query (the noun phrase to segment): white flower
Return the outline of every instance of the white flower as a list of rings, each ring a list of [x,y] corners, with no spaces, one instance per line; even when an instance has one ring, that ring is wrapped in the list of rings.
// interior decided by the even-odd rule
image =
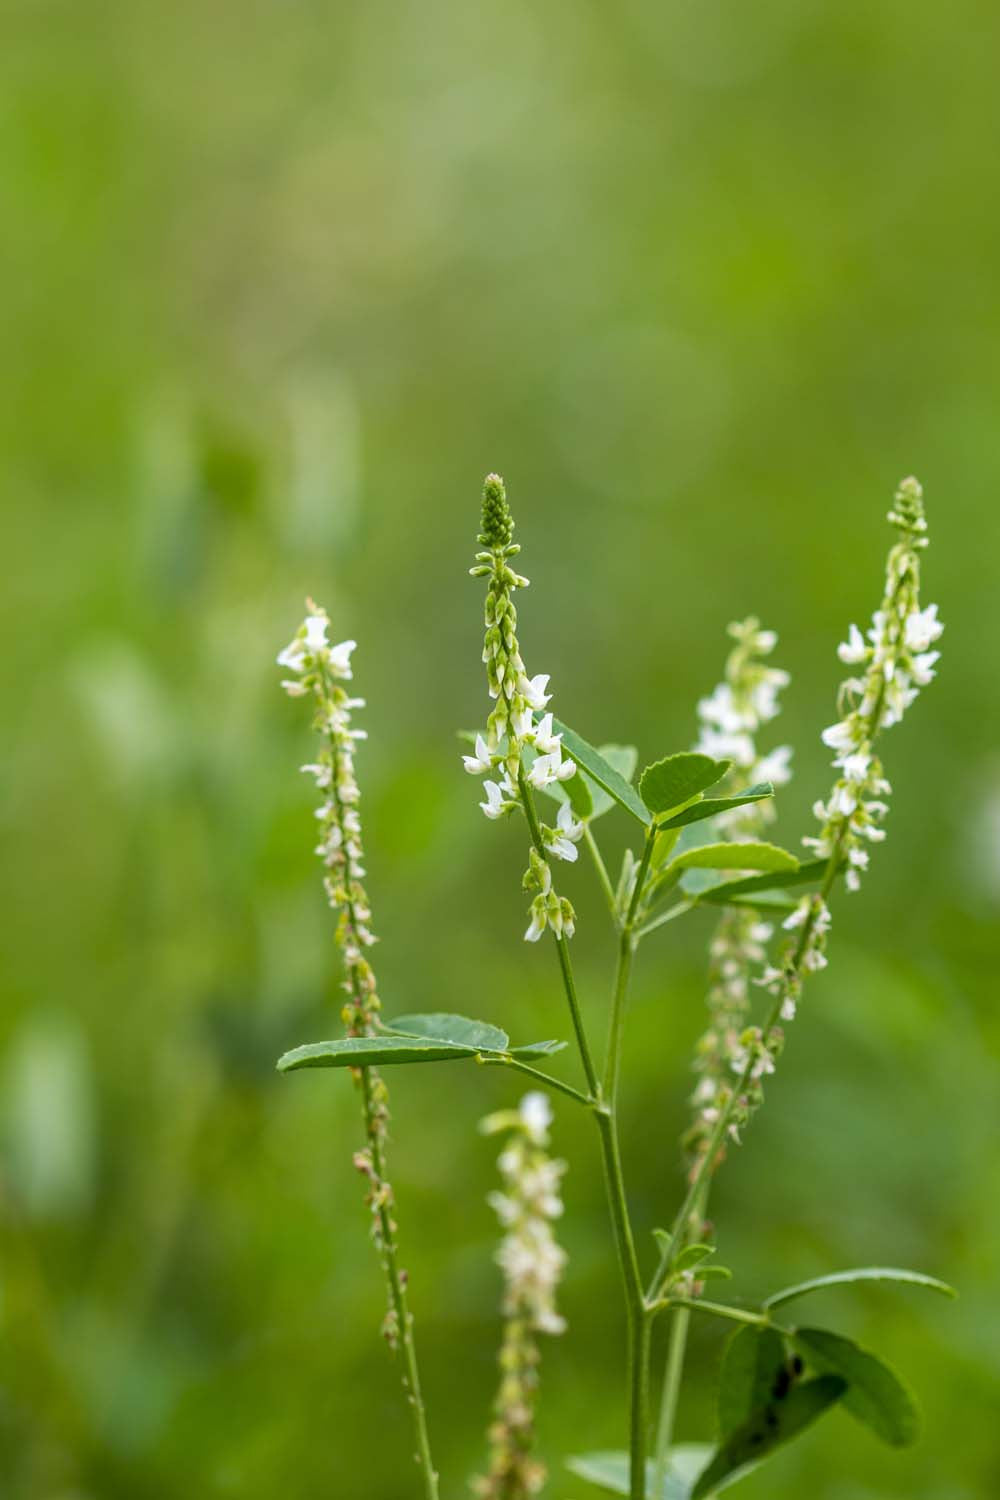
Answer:
[[[547,1133],[553,1118],[551,1104],[547,1095],[539,1091],[531,1091],[520,1100],[519,1113],[522,1121],[530,1137],[535,1144],[542,1146],[547,1145]]]
[[[475,742],[475,753],[471,755],[463,755],[464,768],[469,774],[478,775],[482,774],[492,767],[492,757],[489,747],[481,734],[477,734]]]
[[[544,692],[549,680],[549,674],[539,674],[530,679],[522,677],[518,685],[521,694],[532,709],[541,711],[552,696]]]
[[[535,729],[532,737],[535,748],[541,754],[561,754],[562,739],[560,735],[553,733],[553,716],[550,712],[546,712]]]
[[[763,782],[769,782],[776,786],[786,785],[791,779],[792,774],[789,762],[793,753],[792,746],[782,745],[775,748],[754,765],[754,778]]]
[[[485,781],[484,785],[487,801],[479,804],[485,815],[491,819],[497,819],[503,816],[509,809],[510,804],[505,801],[500,787],[495,781]]]
[[[329,655],[329,665],[332,672],[343,679],[349,680],[353,677],[350,662],[351,655],[358,644],[353,640],[348,640],[330,648]]]
[[[904,633],[904,640],[907,647],[911,652],[924,652],[942,634],[944,626],[937,619],[937,604],[932,604],[921,610],[914,610],[906,618]]]
[[[839,752],[852,752],[857,746],[856,729],[850,720],[844,720],[827,727],[822,733],[822,740],[825,745]]]
[[[844,663],[852,665],[862,663],[867,659],[868,651],[864,638],[859,628],[853,622],[849,628],[848,641],[839,645],[837,649],[838,658]]]
[[[919,654],[912,659],[911,666],[911,672],[913,680],[918,686],[927,686],[936,674],[932,669],[940,657],[940,652],[932,651]]]
[[[557,834],[546,841],[549,852],[557,858],[571,862],[577,860],[578,852],[574,846],[583,835],[583,823],[575,820],[569,802],[560,805],[557,817]]]
[[[530,909],[531,915],[531,921],[524,935],[524,940],[530,942],[537,942],[544,932],[547,924],[547,915],[544,901],[540,898],[536,898]]]
[[[305,634],[303,643],[305,650],[314,655],[320,651],[327,648],[326,634],[329,622],[325,615],[317,614],[309,614],[304,621]]]
[[[538,756],[526,776],[528,783],[538,789],[543,789],[555,781],[565,781],[575,773],[575,764],[571,761],[562,761],[561,752],[557,747],[556,751]]]

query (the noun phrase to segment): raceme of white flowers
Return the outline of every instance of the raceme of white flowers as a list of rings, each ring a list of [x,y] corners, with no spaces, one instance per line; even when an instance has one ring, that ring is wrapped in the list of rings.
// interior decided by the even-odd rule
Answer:
[[[885,799],[891,790],[873,746],[878,733],[898,723],[920,692],[933,678],[940,653],[930,648],[944,630],[934,604],[921,609],[919,598],[919,556],[927,541],[921,486],[912,478],[902,481],[888,519],[899,529],[900,538],[889,554],[884,597],[865,635],[852,623],[847,640],[837,649],[841,662],[858,669],[842,683],[837,701],[843,717],[823,731],[822,742],[837,753],[832,764],[841,772],[827,801],[815,803],[814,812],[821,825],[820,834],[803,841],[820,858],[829,859],[835,852],[848,863],[844,880],[849,890],[857,890],[870,858],[868,846],[886,838],[881,824],[889,808]]]
[[[351,656],[357,644],[351,640],[332,645],[328,640],[329,621],[326,612],[309,599],[306,618],[290,644],[278,654],[277,662],[295,675],[280,684],[291,697],[313,696],[314,727],[322,739],[318,759],[300,769],[313,777],[322,800],[315,814],[319,824],[319,841],[315,850],[324,867],[324,887],[330,907],[339,915],[334,939],[342,951],[345,969],[342,988],[347,996],[340,1015],[349,1036],[372,1035],[380,1008],[374,973],[364,953],[377,941],[371,927],[371,912],[365,888],[359,790],[354,771],[354,746],[367,735],[352,725],[352,711],[365,705],[340,684],[352,679]],[[367,1142],[365,1149],[355,1153],[354,1164],[367,1181],[372,1235],[384,1263],[394,1249],[388,1242],[392,1235],[392,1189],[385,1175],[385,1152],[389,1114],[387,1088],[380,1074],[370,1067],[361,1081]],[[382,1331],[393,1348],[400,1337],[399,1319],[390,1293],[390,1305]]]
[[[727,908],[719,918],[709,948],[708,1026],[697,1044],[694,1065],[699,1078],[691,1100],[695,1118],[685,1140],[692,1177],[698,1173],[719,1118],[730,1103],[737,1075],[742,1075],[747,1059],[746,1031],[750,1008],[750,977],[753,966],[763,961],[774,928],[751,909]],[[762,629],[756,617],[729,625],[728,634],[736,643],[726,661],[723,681],[697,706],[701,733],[695,748],[702,753],[734,761],[722,790],[734,794],[762,781],[784,786],[791,778],[791,747],[784,744],[762,754],[757,743],[758,733],[780,712],[779,693],[789,682],[788,673],[765,663],[777,643],[776,632]],[[720,830],[735,840],[757,840],[775,815],[769,800],[762,800],[734,810],[715,820]],[[753,1102],[750,1098],[737,1100],[727,1132],[735,1140]],[[750,1091],[759,1090],[759,1077],[773,1061],[768,1053],[760,1062],[761,1073],[749,1080]]]
[[[501,1111],[481,1121],[483,1133],[507,1135],[498,1162],[503,1188],[488,1195],[504,1234],[497,1256],[504,1278],[504,1332],[499,1359],[501,1380],[489,1433],[490,1454],[488,1474],[474,1482],[476,1494],[495,1499],[541,1493],[546,1477],[545,1467],[534,1455],[534,1415],[537,1396],[539,1354],[535,1334],[561,1334],[567,1326],[555,1307],[555,1295],[567,1258],[556,1241],[551,1224],[563,1214],[560,1186],[567,1165],[548,1156],[549,1132],[552,1116],[548,1095],[533,1091],[523,1097],[517,1110]]]
[[[889,808],[885,799],[891,790],[874,746],[879,733],[897,723],[932,677],[940,653],[929,649],[943,632],[936,605],[920,607],[920,554],[928,542],[921,487],[914,478],[902,480],[888,518],[900,534],[888,556],[884,597],[865,636],[854,623],[837,653],[843,663],[860,669],[842,683],[837,699],[842,718],[822,732],[823,744],[836,752],[833,766],[840,773],[826,802],[818,801],[813,810],[822,827],[818,836],[807,836],[802,842],[820,859],[829,861],[829,874],[821,892],[804,896],[782,925],[793,935],[779,965],[768,964],[758,981],[775,999],[782,1021],[795,1017],[804,975],[826,967],[825,947],[831,919],[826,897],[838,868],[843,866],[846,889],[856,891],[869,862],[869,846],[885,840],[882,822]],[[758,1056],[781,1049],[781,1032],[776,1026],[753,1041]]]
[[[576,764],[563,756],[562,735],[554,731],[552,713],[544,711],[550,700],[548,674],[527,677],[517,638],[516,590],[528,586],[529,580],[510,568],[509,559],[521,550],[512,540],[514,527],[501,477],[492,474],[485,480],[479,554],[470,574],[489,579],[485,607],[485,637],[483,655],[493,707],[484,733],[477,734],[473,754],[462,756],[466,771],[479,777],[495,771],[499,779],[486,779],[481,808],[487,818],[500,819],[519,809],[527,813],[527,799],[574,776]],[[532,848],[524,881],[525,890],[535,891],[525,940],[536,942],[547,928],[558,938],[573,936],[576,918],[571,903],[554,890],[549,860],[576,861],[584,826],[573,817],[569,802],[562,801],[554,825],[537,820],[542,849]]]

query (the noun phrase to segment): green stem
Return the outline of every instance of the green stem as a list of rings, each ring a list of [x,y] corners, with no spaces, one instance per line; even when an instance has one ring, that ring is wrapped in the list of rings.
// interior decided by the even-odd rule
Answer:
[[[670,1328],[666,1366],[656,1441],[653,1494],[658,1497],[664,1491],[682,1379],[691,1309],[676,1306],[669,1314]]]
[[[691,1312],[695,1311],[744,1324],[763,1326],[773,1326],[770,1317],[763,1313],[755,1313],[702,1299],[677,1298],[671,1297],[667,1305]]]
[[[698,905],[697,898],[693,897],[679,902],[638,929],[637,938],[641,939],[660,927],[693,909]]]
[[[598,1084],[597,1075],[584,1027],[573,975],[567,940],[562,934],[552,933],[558,954],[563,982],[582,1065],[590,1094],[594,1098],[598,1098]],[[546,863],[550,863],[548,851],[543,839],[531,789],[524,775],[523,768],[518,767],[518,783],[521,800],[528,824],[532,843],[537,853]]]
[[[385,1163],[381,1137],[376,1121],[376,1109],[372,1088],[372,1069],[366,1068],[361,1071],[365,1120],[377,1196],[377,1210],[382,1258],[404,1362],[403,1384],[412,1413],[417,1448],[416,1459],[422,1475],[426,1500],[438,1500],[438,1477],[433,1465],[424,1403],[421,1389],[413,1329],[413,1319],[409,1309],[403,1274],[400,1269],[396,1228],[391,1211],[391,1196],[380,1191],[385,1184]]]
[[[605,1098],[598,1080],[584,1029],[567,942],[561,935],[555,938],[563,983],[583,1066],[594,1105],[593,1113],[599,1131],[608,1200],[625,1294],[627,1322],[627,1354],[629,1374],[630,1468],[630,1500],[646,1500],[646,1454],[648,1415],[648,1378],[652,1314],[646,1305],[625,1190],[613,1098]],[[534,848],[541,858],[549,862],[530,787],[519,767],[518,785]],[[631,962],[632,928],[642,880],[648,867],[655,831],[650,831],[622,935],[627,941],[626,985]],[[620,1049],[620,1032],[624,1011],[625,985],[616,983],[613,1029],[615,1053]],[[610,1057],[606,1077],[617,1082],[617,1061],[612,1070]],[[620,964],[626,949],[620,948]]]
[[[659,1495],[664,1489],[669,1459],[669,1452],[673,1439],[685,1358],[690,1321],[690,1309],[678,1306],[671,1314],[667,1357],[656,1442],[654,1495]],[[700,1238],[711,1184],[707,1180],[693,1207],[691,1217],[682,1231],[686,1243],[691,1236]]]
[[[568,1084],[514,1058],[506,1056],[498,1057],[490,1057],[479,1055],[476,1060],[483,1065],[490,1065],[509,1067],[528,1076],[547,1087],[560,1092],[588,1108],[592,1108],[594,1104],[593,1100]]]
[[[396,1226],[392,1214],[392,1191],[387,1179],[382,1120],[373,1085],[379,1076],[372,1068],[361,1068],[360,1072],[365,1130],[369,1148],[375,1209],[378,1222],[381,1257],[404,1363],[402,1381],[411,1411],[417,1450],[415,1457],[421,1472],[426,1500],[439,1500],[438,1476],[433,1464],[425,1409],[419,1375],[412,1315],[409,1309],[404,1276],[400,1268]],[[359,1017],[366,1014],[369,998],[355,964],[348,964],[348,974],[352,1000]],[[345,807],[339,792],[339,775],[333,775],[333,792],[337,821],[342,837],[346,842]],[[355,894],[348,881],[344,902],[349,926],[357,929]],[[332,750],[336,766],[340,751],[334,740]]]
[[[618,912],[615,892],[610,879],[606,865],[594,836],[589,822],[584,821],[584,841],[589,851],[612,918],[618,925]]]

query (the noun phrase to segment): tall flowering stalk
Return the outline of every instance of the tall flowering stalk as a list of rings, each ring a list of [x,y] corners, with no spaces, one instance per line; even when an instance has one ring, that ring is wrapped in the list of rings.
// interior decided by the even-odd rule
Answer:
[[[329,904],[337,916],[335,937],[344,965],[342,1020],[348,1037],[373,1037],[380,1009],[375,974],[365,954],[376,941],[364,879],[360,794],[354,771],[355,746],[367,733],[352,726],[352,711],[364,706],[364,700],[351,696],[342,683],[352,680],[351,657],[357,643],[350,640],[334,645],[327,640],[329,621],[326,612],[309,600],[307,616],[292,642],[277,656],[278,663],[294,674],[281,683],[291,697],[312,697],[315,711],[313,724],[322,744],[316,761],[301,768],[313,777],[323,799],[315,814],[320,828],[316,851],[325,869],[323,883]],[[387,1284],[388,1306],[382,1330],[391,1349],[402,1351],[404,1391],[411,1409],[419,1464],[427,1500],[438,1500],[438,1482],[432,1459],[417,1361],[412,1316],[408,1306],[406,1273],[400,1265],[393,1193],[387,1174],[388,1090],[376,1068],[367,1066],[353,1070],[361,1093],[366,1146],[354,1156],[355,1166],[368,1182],[367,1203],[372,1217],[372,1233]]]
[[[551,1109],[546,1095],[535,1091],[524,1096],[517,1111],[501,1111],[481,1121],[483,1133],[505,1135],[506,1139],[498,1163],[504,1189],[488,1195],[505,1235],[496,1258],[504,1274],[503,1336],[499,1358],[501,1378],[489,1434],[490,1450],[488,1473],[473,1483],[474,1492],[488,1500],[527,1500],[543,1491],[547,1469],[534,1453],[534,1434],[540,1356],[537,1334],[560,1335],[567,1326],[555,1307],[555,1294],[567,1257],[557,1242],[551,1225],[564,1212],[559,1188],[566,1164],[548,1156]]]
[[[874,746],[884,731],[897,723],[932,677],[939,653],[928,650],[943,631],[935,605],[920,608],[920,556],[928,541],[921,485],[912,477],[901,482],[887,519],[897,529],[897,539],[888,555],[883,598],[865,638],[854,624],[837,652],[842,662],[861,669],[842,682],[837,701],[842,717],[822,733],[823,744],[836,751],[833,765],[838,774],[829,798],[813,807],[821,832],[802,841],[826,864],[819,890],[802,898],[782,925],[790,935],[777,962],[767,964],[757,982],[772,998],[763,1026],[746,1028],[732,1062],[737,1081],[727,1104],[722,1108],[675,1223],[686,1225],[724,1141],[762,1100],[762,1079],[773,1071],[784,1044],[783,1022],[794,1020],[806,976],[827,966],[826,947],[831,918],[828,902],[837,877],[843,870],[848,891],[857,890],[869,859],[868,845],[884,841],[889,785]],[[669,1272],[669,1257],[664,1257],[651,1288],[654,1296],[662,1290]]]

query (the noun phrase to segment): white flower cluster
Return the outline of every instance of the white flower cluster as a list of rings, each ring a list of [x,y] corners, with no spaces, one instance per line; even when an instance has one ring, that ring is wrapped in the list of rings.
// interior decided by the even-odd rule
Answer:
[[[845,866],[846,888],[856,891],[869,860],[868,846],[885,838],[881,822],[889,808],[884,798],[891,790],[874,747],[879,732],[897,723],[923,687],[932,679],[939,653],[929,649],[943,631],[934,605],[922,609],[919,600],[919,554],[927,543],[921,486],[911,477],[901,482],[888,518],[901,534],[889,552],[884,597],[866,637],[853,623],[837,654],[844,663],[862,669],[842,684],[838,701],[843,717],[823,732],[823,742],[837,753],[833,764],[840,774],[827,801],[815,803],[814,811],[822,826],[820,834],[802,840],[820,859]],[[786,1022],[794,1019],[805,976],[826,967],[826,944],[831,918],[825,895],[832,881],[832,866],[821,891],[802,897],[783,925],[792,935],[779,964],[768,964],[757,981],[774,999],[772,1014]],[[766,1053],[776,1056],[782,1044],[781,1028],[775,1025],[753,1040],[743,1065],[755,1071]]]
[[[281,684],[290,697],[311,696],[315,707],[314,726],[322,740],[317,760],[300,768],[313,777],[323,801],[314,814],[319,822],[319,840],[315,851],[324,865],[324,886],[330,906],[339,915],[335,937],[342,952],[346,972],[341,986],[346,996],[341,1015],[348,1036],[372,1035],[380,1006],[375,976],[364,953],[377,941],[371,927],[371,912],[363,881],[365,875],[358,788],[354,768],[354,746],[367,735],[352,725],[352,711],[365,705],[341,685],[352,678],[351,658],[356,642],[328,643],[329,620],[326,612],[309,599],[306,618],[290,644],[277,656],[278,663],[296,675]],[[362,1087],[367,1146],[354,1155],[354,1165],[366,1179],[373,1238],[387,1268],[393,1194],[385,1175],[385,1150],[389,1115],[387,1086],[373,1067],[356,1074]],[[401,1334],[392,1296],[383,1329],[387,1341],[395,1348]]]
[[[685,1139],[692,1176],[699,1171],[720,1115],[731,1107],[734,1074],[742,1075],[754,1033],[747,1031],[752,968],[763,961],[774,929],[750,909],[727,908],[719,918],[709,949],[708,1027],[697,1044],[694,1065],[699,1078],[692,1096],[693,1121]],[[695,749],[715,757],[734,761],[724,789],[733,793],[764,780],[783,786],[791,779],[791,746],[782,745],[762,756],[755,741],[761,726],[777,717],[780,691],[789,681],[788,673],[763,662],[777,644],[776,632],[761,629],[756,617],[729,625],[728,633],[736,642],[726,661],[724,679],[709,697],[699,703],[700,736]],[[733,810],[717,820],[720,829],[735,840],[758,839],[775,814],[768,800]],[[739,1099],[733,1107],[729,1132],[734,1139],[750,1108],[750,1099]],[[758,1078],[772,1062],[769,1054],[760,1057]]]
[[[547,673],[528,678],[519,649],[514,591],[529,584],[527,579],[511,570],[508,559],[520,550],[512,541],[513,524],[500,476],[489,475],[484,486],[483,529],[478,541],[487,549],[478,553],[472,575],[489,578],[485,609],[486,630],[483,655],[491,698],[495,701],[484,732],[476,735],[474,753],[462,756],[466,772],[480,777],[496,771],[498,778],[484,781],[485,800],[479,804],[486,817],[497,820],[524,806],[521,778],[531,791],[543,791],[563,783],[575,774],[577,766],[563,755],[562,735],[555,732],[552,713],[544,711],[550,700]],[[584,825],[574,818],[569,803],[562,800],[554,825],[538,822],[546,859],[533,858],[525,875],[525,888],[537,890],[525,939],[535,942],[548,927],[559,937],[573,935],[574,919],[571,903],[554,892],[547,859],[576,861]]]
[[[935,604],[922,609],[919,600],[919,552],[927,543],[920,485],[912,477],[901,483],[889,518],[902,534],[889,554],[884,598],[865,636],[854,623],[837,651],[842,662],[859,670],[843,682],[837,701],[843,717],[823,731],[822,742],[837,753],[832,765],[841,772],[828,799],[815,803],[814,812],[822,826],[819,834],[802,841],[821,859],[836,855],[847,863],[845,879],[848,890],[857,890],[869,860],[868,846],[886,838],[881,823],[889,808],[885,797],[892,791],[874,747],[876,736],[899,721],[920,692],[933,678],[940,653],[930,648],[943,632]]]
[[[501,1379],[490,1430],[490,1460],[488,1474],[474,1482],[475,1492],[492,1500],[541,1493],[547,1470],[534,1454],[534,1414],[537,1397],[539,1356],[535,1333],[560,1334],[566,1325],[555,1309],[555,1294],[567,1257],[555,1240],[551,1223],[562,1214],[560,1185],[566,1164],[548,1157],[551,1108],[547,1096],[537,1092],[524,1095],[517,1110],[502,1111],[483,1120],[480,1127],[486,1134],[506,1133],[509,1137],[498,1160],[504,1190],[488,1195],[505,1235],[496,1258],[504,1273],[504,1334],[499,1360]]]
[[[566,1169],[565,1163],[547,1156],[552,1115],[548,1096],[537,1091],[523,1096],[518,1111],[489,1117],[482,1125],[486,1132],[509,1130],[510,1136],[498,1160],[504,1190],[491,1193],[488,1200],[506,1234],[496,1257],[505,1277],[504,1314],[527,1318],[533,1329],[553,1334],[564,1332],[565,1323],[555,1310],[555,1294],[567,1257],[555,1240],[551,1223],[563,1214],[559,1183]]]
[[[776,632],[762,629],[754,616],[728,626],[728,633],[736,643],[726,662],[724,677],[710,696],[699,701],[700,734],[695,749],[714,758],[731,760],[734,766],[728,777],[726,790],[733,793],[764,780],[780,787],[790,780],[791,747],[783,744],[761,755],[755,738],[762,726],[775,718],[780,710],[779,693],[790,681],[787,671],[767,665],[763,659],[771,654],[778,640]],[[752,804],[726,814],[720,825],[734,838],[756,838],[763,827],[775,817],[768,803]]]

